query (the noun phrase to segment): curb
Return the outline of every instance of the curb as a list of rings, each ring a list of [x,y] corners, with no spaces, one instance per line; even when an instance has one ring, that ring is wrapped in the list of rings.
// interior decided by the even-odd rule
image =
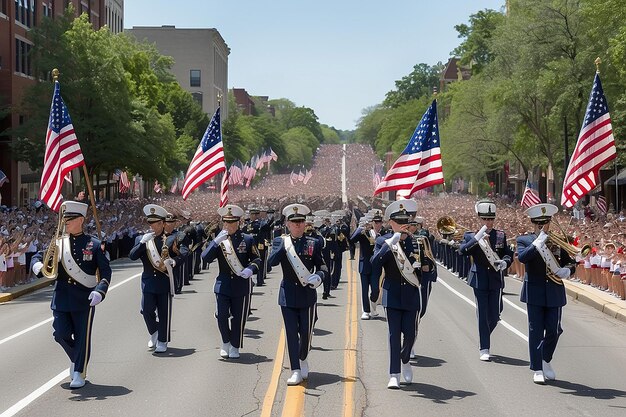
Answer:
[[[7,302],[13,300],[22,296],[33,292],[39,289],[44,288],[53,284],[56,281],[45,278],[39,278],[39,279],[24,285],[17,286],[11,289],[7,292],[0,293],[0,303]]]
[[[587,290],[567,281],[564,281],[567,295],[580,302],[590,306],[601,312],[610,316],[622,322],[626,323],[626,307],[622,305],[624,301],[615,299],[618,302],[610,301]]]

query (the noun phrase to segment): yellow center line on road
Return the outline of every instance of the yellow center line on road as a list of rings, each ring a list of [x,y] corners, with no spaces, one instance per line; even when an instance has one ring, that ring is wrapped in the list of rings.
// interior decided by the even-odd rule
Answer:
[[[285,343],[285,333],[283,327],[280,332],[277,349],[275,357],[272,375],[268,388],[265,395],[261,412],[261,417],[270,417],[272,413],[272,409],[278,386],[279,378],[281,374],[284,357]]]
[[[344,378],[343,417],[354,417],[354,397],[356,378],[356,350],[358,331],[357,308],[357,287],[354,277],[354,272],[352,268],[352,263],[348,261],[347,275],[348,277],[348,301],[346,311],[346,317],[345,330],[346,340],[344,358]]]

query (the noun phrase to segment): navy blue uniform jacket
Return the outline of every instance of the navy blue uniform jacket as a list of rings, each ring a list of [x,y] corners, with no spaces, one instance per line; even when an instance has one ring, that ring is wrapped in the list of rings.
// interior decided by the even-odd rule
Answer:
[[[302,286],[287,257],[287,253],[284,246],[284,241],[282,237],[278,237],[273,240],[272,249],[269,258],[269,265],[274,266],[281,264],[283,274],[283,278],[280,285],[279,298],[278,302],[280,306],[295,308],[305,308],[313,306],[316,302],[317,298],[317,293],[316,289],[306,286]],[[319,240],[313,237],[305,235],[297,239],[291,237],[297,254],[305,266],[311,274],[315,273],[319,275],[323,280],[328,271],[322,257],[322,247]]]
[[[141,286],[142,292],[157,294],[170,293],[169,282],[169,278],[167,274],[155,269],[149,259],[145,243],[140,243],[142,235],[136,237],[134,246],[129,253],[129,259],[134,260],[141,259],[143,266],[143,270],[141,280]],[[175,233],[166,238],[166,244],[168,247],[170,257],[175,261],[177,265],[184,261],[189,252],[187,245],[179,245],[179,254],[176,254],[173,250],[174,241],[178,238]],[[162,234],[154,237],[156,247],[160,255],[163,244]]]
[[[382,302],[384,307],[405,310],[420,310],[420,289],[409,283],[402,275],[397,265],[394,255],[385,240],[391,238],[391,233],[377,238],[374,253],[371,259],[372,269],[372,275],[380,277],[384,268],[385,274],[383,282],[383,297]],[[431,272],[425,272],[420,269],[416,269],[415,271],[420,280],[428,279],[435,282],[437,274],[435,267],[431,260],[425,257],[422,249],[420,252],[420,259],[421,265],[428,265]],[[413,255],[416,250],[413,245],[412,239],[408,237],[398,243],[412,264],[417,260]]]
[[[473,259],[473,263],[469,273],[468,283],[471,287],[482,290],[496,290],[504,287],[504,283],[502,279],[501,272],[495,270],[488,260],[486,256],[477,241],[474,237],[475,233],[467,232],[464,235],[464,241],[460,244],[459,251],[462,255],[471,255]],[[512,262],[513,253],[506,243],[506,235],[503,230],[492,229],[489,233],[489,242],[491,247],[501,260],[505,260],[509,268]]]
[[[219,272],[216,278],[214,289],[214,293],[232,297],[239,297],[244,296],[250,293],[250,279],[245,279],[235,274],[230,267],[224,255],[220,245],[212,241],[202,253],[201,257],[205,262],[210,263],[217,258],[219,267]],[[244,268],[248,267],[255,273],[259,270],[260,261],[253,237],[243,233],[238,229],[230,238],[238,259]]]
[[[523,285],[520,296],[520,300],[528,304],[547,307],[560,307],[565,305],[567,301],[565,287],[554,282],[546,276],[547,267],[539,252],[532,243],[538,236],[534,234],[519,236],[517,239],[517,251],[519,261],[525,264],[526,271]],[[564,266],[574,264],[566,251],[559,249],[561,253],[560,260],[560,265]]]

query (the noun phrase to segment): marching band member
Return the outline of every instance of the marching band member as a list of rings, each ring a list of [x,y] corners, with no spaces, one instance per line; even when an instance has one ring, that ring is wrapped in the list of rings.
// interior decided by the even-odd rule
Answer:
[[[182,241],[185,237],[184,232],[180,232],[175,228],[177,220],[175,216],[171,213],[167,213],[165,220],[164,229],[164,234],[167,236],[174,235],[178,241],[179,247],[187,245]],[[174,280],[175,294],[182,294],[184,267],[185,262],[179,262],[174,268],[173,266]]]
[[[372,280],[372,268],[370,260],[373,254],[374,247],[382,225],[382,214],[379,210],[375,210],[372,214],[368,212],[362,219],[363,223],[358,226],[350,238],[350,241],[354,244],[359,244],[359,271],[361,283],[362,307],[363,311],[361,319],[368,320],[372,316],[378,316],[375,301],[370,301],[370,294],[379,291],[378,284],[378,280]]]
[[[385,275],[382,287],[383,294],[382,301],[386,311],[389,333],[390,367],[390,378],[387,387],[391,389],[399,389],[399,376],[401,368],[405,383],[411,383],[413,376],[410,360],[410,353],[413,346],[419,322],[419,315],[421,302],[420,281],[426,275],[436,274],[435,264],[430,259],[426,257],[423,250],[414,249],[412,239],[408,239],[408,224],[411,217],[409,212],[416,212],[418,206],[414,200],[399,200],[390,204],[385,211],[385,216],[394,232],[377,238],[374,253],[371,259],[372,267],[372,276],[380,277],[384,268]],[[413,253],[421,254],[416,258]]]
[[[171,339],[171,325],[172,301],[175,289],[173,268],[184,259],[188,252],[187,246],[182,246],[178,249],[173,246],[177,236],[173,235],[166,239],[164,231],[167,212],[163,207],[150,203],[142,208],[152,231],[136,237],[135,244],[129,254],[129,260],[141,259],[143,266],[141,281],[142,296],[141,311],[150,336],[148,347],[158,353],[166,352],[168,343]],[[175,254],[174,258],[170,257]]]
[[[504,287],[504,271],[512,264],[513,252],[507,245],[505,232],[493,228],[496,215],[496,206],[494,201],[486,199],[476,203],[475,208],[476,213],[483,223],[482,228],[477,233],[465,232],[464,241],[460,246],[459,251],[462,255],[471,255],[474,261],[469,273],[468,283],[473,289],[475,296],[479,335],[479,360],[484,361],[490,361],[490,336],[496,327],[503,309],[502,294]]]
[[[559,337],[563,331],[561,326],[562,308],[566,303],[566,292],[562,279],[569,278],[576,265],[564,249],[557,247],[552,248],[548,247],[548,233],[552,216],[557,213],[558,208],[551,204],[539,204],[525,210],[534,226],[534,233],[517,237],[517,248],[519,261],[526,265],[526,272],[520,297],[521,301],[527,304],[527,310],[529,326],[529,337],[530,369],[534,371],[533,381],[538,384],[544,384],[546,379],[553,380],[557,377],[550,363],[557,345]]]
[[[320,242],[317,238],[304,235],[306,215],[310,212],[309,208],[301,204],[290,204],[283,209],[289,233],[274,239],[270,256],[268,261],[271,266],[281,264],[283,275],[279,292],[279,303],[283,317],[289,358],[292,375],[287,381],[287,385],[297,385],[308,378],[309,368],[307,359],[311,346],[312,333],[316,316],[317,288],[329,272],[322,258],[322,248]]]
[[[217,304],[217,321],[222,340],[220,354],[222,358],[240,358],[239,348],[243,347],[243,337],[245,325],[248,315],[252,283],[250,277],[258,271],[261,262],[253,237],[242,232],[239,227],[240,219],[244,212],[239,206],[229,204],[217,210],[223,222],[223,230],[216,236],[202,253],[202,259],[209,264],[214,260],[218,260],[219,270],[214,287]]]
[[[108,260],[101,248],[100,241],[83,233],[83,225],[88,205],[80,202],[66,201],[61,206],[66,233],[57,244],[59,248],[59,257],[55,261],[61,264],[58,269],[51,307],[53,311],[53,325],[55,341],[61,345],[71,362],[70,370],[71,388],[80,388],[84,386],[91,349],[91,332],[96,306],[105,298],[110,282],[112,272]],[[42,276],[43,262],[40,254],[34,256],[31,262],[33,272],[38,276]]]

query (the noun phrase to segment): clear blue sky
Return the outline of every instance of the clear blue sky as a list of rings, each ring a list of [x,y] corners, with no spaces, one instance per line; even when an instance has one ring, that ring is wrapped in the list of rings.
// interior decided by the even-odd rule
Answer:
[[[382,102],[386,93],[394,88],[394,81],[410,73],[414,65],[422,62],[433,65],[440,61],[446,62],[451,52],[460,42],[453,25],[468,22],[469,15],[483,9],[501,10],[506,0],[390,0],[384,1],[362,0],[271,0],[267,1],[251,0],[125,0],[124,27],[174,25],[181,28],[217,28],[231,50],[228,65],[228,86],[246,89],[252,95],[267,95],[271,98],[288,98],[298,105],[313,108],[320,122],[344,130],[353,129],[363,109]]]

